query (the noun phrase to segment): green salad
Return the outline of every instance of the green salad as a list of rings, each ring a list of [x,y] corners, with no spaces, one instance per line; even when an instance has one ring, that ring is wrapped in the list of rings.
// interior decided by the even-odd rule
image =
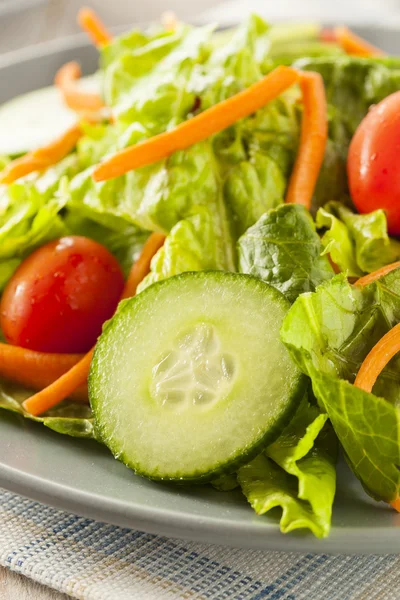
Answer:
[[[83,9],[78,18],[100,49],[100,65],[95,77],[83,78],[76,62],[61,66],[54,86],[16,98],[0,107],[0,408],[39,422],[61,434],[96,439],[138,475],[157,481],[214,486],[221,494],[237,488],[259,516],[279,506],[282,533],[305,528],[321,539],[329,534],[336,486],[336,463],[340,451],[369,496],[400,509],[400,261],[400,178],[399,174],[400,114],[400,58],[387,56],[343,27],[326,32],[317,25],[271,25],[254,14],[234,30],[221,31],[214,25],[195,27],[178,22],[112,37],[93,12]]]

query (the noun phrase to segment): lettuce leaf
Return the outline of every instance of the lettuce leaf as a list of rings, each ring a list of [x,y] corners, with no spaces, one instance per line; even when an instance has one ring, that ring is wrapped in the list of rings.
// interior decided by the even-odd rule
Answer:
[[[316,292],[300,296],[289,311],[284,320],[281,331],[281,338],[288,348],[294,361],[304,373],[310,376],[317,371],[353,382],[362,362],[368,353],[384,334],[400,321],[400,268],[364,288],[353,287],[342,274],[319,286]],[[399,358],[394,358],[378,378],[373,390],[377,395],[381,395],[389,401],[400,405],[400,395]]]
[[[394,262],[400,258],[400,242],[389,237],[387,231],[387,225],[386,216],[383,210],[377,210],[368,214],[356,214],[346,207],[338,202],[330,202],[318,211],[316,219],[317,229],[327,229],[321,240],[326,253],[330,253],[333,261],[349,276],[360,276],[364,273],[370,273],[387,264]]]
[[[18,385],[2,380],[0,383],[0,409],[7,410],[20,415],[32,421],[41,423],[47,427],[59,433],[75,437],[92,438],[96,439],[91,410],[89,406],[66,400],[40,417],[35,417],[26,412],[22,406],[23,401],[33,393]]]
[[[187,271],[216,270],[224,270],[226,262],[220,262],[217,239],[214,228],[212,215],[207,207],[199,207],[195,213],[184,220],[178,222],[172,229],[163,246],[152,259],[151,266],[151,272],[144,279],[138,287],[138,293],[153,283]]]
[[[281,531],[285,533],[301,528],[306,528],[312,531],[317,538],[327,537],[330,531],[332,508],[336,486],[336,473],[337,447],[336,438],[327,420],[327,415],[320,412],[317,407],[310,405],[306,399],[299,408],[294,418],[275,443],[268,447],[266,452],[238,470],[238,480],[244,494],[258,515],[264,514],[273,508],[279,507],[283,510],[280,522]]]
[[[400,270],[398,269],[364,288],[352,287],[342,274],[317,288],[315,293],[300,296],[289,311],[282,326],[281,337],[296,364],[311,378],[314,392],[320,406],[328,415],[336,434],[345,450],[349,464],[370,495],[377,499],[392,501],[397,497],[400,483],[399,459],[400,363],[398,357],[393,358],[379,377],[373,389],[373,395],[351,386],[362,362],[370,350],[384,334],[400,321]]]
[[[383,398],[356,388],[346,381],[315,371],[312,376],[314,393],[325,410],[344,449],[348,463],[368,494],[377,500],[383,500],[390,503],[399,498],[400,488],[400,445],[399,441],[400,423],[400,410],[398,405],[394,405]]]
[[[303,292],[312,291],[325,280],[329,280],[333,275],[333,271],[326,257],[321,256],[321,242],[315,230],[315,226],[309,213],[303,206],[287,204],[265,213],[238,241],[239,271],[256,276],[279,290],[292,302]]]
[[[7,186],[0,186],[0,291],[23,259],[36,248],[51,240],[64,235],[67,231],[60,213],[65,206],[65,201],[58,193],[60,181],[69,176],[76,171],[77,165],[76,157],[71,155],[39,176],[35,176],[23,179]]]
[[[124,128],[135,122],[139,122],[149,135],[155,135],[186,118],[194,104],[195,94],[188,84],[195,66],[206,59],[210,49],[210,42],[213,26],[194,28],[182,25],[172,32],[147,36],[135,32],[115,41],[107,48],[103,50],[103,63],[106,67],[104,71],[104,93],[106,104],[112,107],[118,125]]]

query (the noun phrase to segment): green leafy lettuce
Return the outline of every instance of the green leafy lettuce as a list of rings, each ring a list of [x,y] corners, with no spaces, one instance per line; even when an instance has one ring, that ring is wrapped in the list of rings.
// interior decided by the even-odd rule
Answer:
[[[2,289],[22,260],[37,247],[68,232],[60,214],[65,205],[65,201],[57,192],[61,181],[76,171],[76,158],[72,156],[65,159],[54,167],[49,169],[41,175],[21,180],[7,186],[0,186],[0,290]]]
[[[43,415],[39,417],[35,417],[26,412],[22,406],[23,401],[33,393],[18,385],[4,381],[0,381],[0,409],[4,409],[20,415],[23,417],[33,421],[42,423],[47,427],[59,433],[74,437],[95,438],[95,435],[91,410],[89,406],[66,400],[56,407],[48,411]]]
[[[283,323],[281,336],[294,361],[312,380],[313,390],[321,408],[326,411],[337,435],[346,452],[349,464],[366,489],[374,498],[393,501],[396,496],[400,480],[399,461],[400,373],[398,357],[393,358],[379,377],[373,389],[373,394],[366,393],[351,385],[365,357],[382,336],[400,321],[400,270],[398,269],[363,288],[352,286],[342,274],[324,283],[315,292],[301,295],[290,309]]]
[[[256,513],[261,515],[278,506],[283,510],[280,522],[281,531],[285,533],[301,528],[308,528],[319,538],[326,537],[330,530],[332,508],[336,486],[336,471],[337,447],[336,438],[331,427],[327,421],[327,416],[305,399],[291,422],[274,444],[268,447],[265,452],[243,467],[238,470],[238,480],[244,494]]]
[[[326,230],[322,238],[322,243],[326,253],[330,254],[333,261],[349,276],[359,277],[364,273],[369,273],[378,269],[387,264],[394,262],[400,258],[400,242],[389,237],[387,231],[387,225],[386,216],[383,210],[377,210],[368,214],[356,214],[339,202],[330,202],[318,211],[316,219],[317,228]]]
[[[238,241],[239,271],[256,276],[278,289],[292,302],[303,292],[312,291],[325,280],[329,280],[333,275],[333,271],[326,257],[321,255],[322,247],[311,216],[303,206],[287,204],[265,213]]]

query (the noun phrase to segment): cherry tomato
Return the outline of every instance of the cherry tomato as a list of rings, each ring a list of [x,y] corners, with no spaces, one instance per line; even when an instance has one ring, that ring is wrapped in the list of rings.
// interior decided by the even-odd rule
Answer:
[[[347,164],[349,184],[352,200],[360,213],[367,213],[380,208],[385,210],[387,216],[389,233],[393,235],[400,235],[400,170],[399,166],[400,152],[400,92],[396,92],[372,108],[357,129],[350,145]]]
[[[115,311],[124,286],[123,274],[117,261],[104,246],[88,238],[72,236],[53,241],[35,251],[22,263],[8,283],[2,297],[0,307],[0,324],[7,341],[11,344],[42,352],[76,353],[89,351],[101,332],[102,325]]]

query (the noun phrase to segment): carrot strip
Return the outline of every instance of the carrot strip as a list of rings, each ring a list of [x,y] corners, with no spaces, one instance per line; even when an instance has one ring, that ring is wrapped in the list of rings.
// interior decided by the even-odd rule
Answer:
[[[359,287],[363,287],[386,275],[392,271],[400,267],[400,261],[384,266],[377,270],[373,272],[362,277],[356,281],[354,285]]]
[[[290,180],[286,197],[286,203],[302,204],[309,209],[311,206],[312,198],[319,173],[324,157],[328,132],[327,113],[327,105],[324,85],[322,77],[317,73],[311,72],[307,73],[303,72],[301,76],[300,83],[303,99],[304,110],[302,120],[300,142],[297,156]]]
[[[344,26],[334,28],[333,32],[337,42],[347,54],[362,57],[372,57],[383,56],[386,54],[381,50],[354,33],[348,28]]]
[[[167,157],[178,150],[183,150],[223,130],[232,125],[237,121],[252,114],[279,95],[299,79],[299,73],[290,67],[279,66],[258,82],[226,100],[219,103],[179,125],[175,128],[119,152],[99,165],[94,171],[93,176],[96,181],[104,181],[124,174],[131,170],[151,164]]]
[[[96,13],[91,8],[83,7],[79,10],[77,20],[79,25],[88,35],[96,47],[101,47],[106,45],[112,41],[112,36],[108,31]]]
[[[24,176],[36,171],[43,170],[57,163],[68,154],[75,146],[82,133],[80,125],[76,124],[69,129],[62,135],[53,142],[46,146],[30,152],[24,156],[9,163],[1,173],[0,183],[9,184]]]
[[[104,108],[104,104],[99,94],[84,91],[80,89],[77,83],[81,76],[81,69],[77,62],[69,62],[62,66],[58,71],[55,77],[55,84],[59,89],[63,96],[65,104],[70,108],[78,112],[86,111],[91,112],[96,112]]]
[[[26,400],[23,404],[23,408],[29,413],[35,416],[45,412],[72,394],[75,390],[86,382],[93,353],[92,349],[77,363],[52,383],[37,393]]]
[[[84,385],[87,379],[94,350],[94,347],[76,364],[68,371],[50,385],[29,398],[23,404],[24,409],[31,414],[36,416],[48,410],[59,403],[74,392],[78,387]],[[132,268],[124,289],[121,299],[124,299],[135,294],[139,283],[150,270],[150,266],[151,260],[154,255],[163,244],[165,239],[164,235],[157,233],[153,233],[146,242],[140,256]]]
[[[63,354],[38,352],[8,344],[0,343],[0,377],[7,379],[33,390],[39,390],[49,385],[70,369],[84,356],[80,354]],[[82,389],[78,390],[78,399],[87,401],[87,389],[85,385]]]
[[[371,392],[374,385],[379,375],[388,363],[400,350],[400,324],[398,324],[384,335],[372,349],[364,360],[356,377],[354,385],[367,392]]]
[[[148,239],[144,245],[141,253],[138,259],[133,265],[124,288],[121,299],[125,299],[134,296],[136,293],[137,288],[139,284],[150,271],[151,261],[153,257],[163,245],[165,240],[165,234],[153,233]]]
[[[390,503],[393,508],[398,512],[400,512],[400,498],[397,498],[396,500],[391,503]]]

